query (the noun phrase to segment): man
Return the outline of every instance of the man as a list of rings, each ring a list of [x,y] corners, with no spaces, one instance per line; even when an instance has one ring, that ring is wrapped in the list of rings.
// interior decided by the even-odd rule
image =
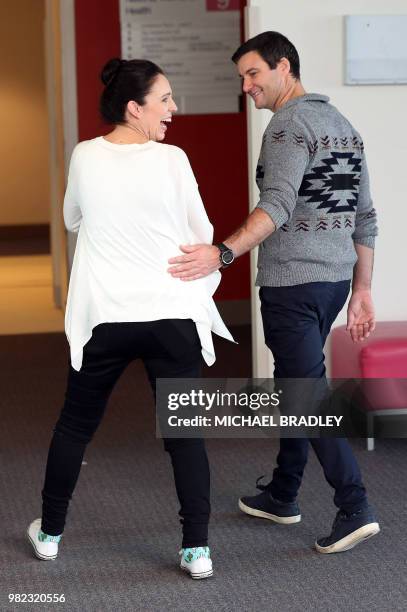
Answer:
[[[259,245],[258,272],[256,283],[260,288],[261,309],[266,343],[275,357],[275,378],[325,378],[323,347],[330,328],[346,301],[352,278],[352,290],[347,313],[347,327],[354,342],[359,342],[368,337],[375,327],[375,317],[371,294],[374,240],[377,233],[376,214],[370,197],[368,172],[361,138],[346,118],[330,105],[326,96],[306,93],[300,79],[300,65],[297,51],[287,38],[276,32],[265,32],[244,43],[232,56],[243,82],[243,91],[251,96],[257,109],[268,108],[274,114],[264,134],[257,172],[260,200],[243,225],[220,245],[198,245],[181,247],[185,255],[170,259],[170,274],[186,281],[200,278],[221,266],[226,267],[237,257]],[[316,541],[318,552],[331,553],[347,550],[379,532],[379,526],[368,502],[358,466],[348,441],[342,438],[280,439],[280,450],[271,482],[267,485],[258,485],[259,495],[239,499],[239,507],[243,512],[285,524],[298,522],[302,518],[296,500],[311,443],[328,482],[335,490],[334,502],[338,509],[331,534]]]

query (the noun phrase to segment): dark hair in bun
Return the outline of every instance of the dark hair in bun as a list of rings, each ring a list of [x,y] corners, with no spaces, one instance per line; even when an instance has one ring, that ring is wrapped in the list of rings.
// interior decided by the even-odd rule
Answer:
[[[132,99],[142,106],[145,102],[145,98],[151,88],[156,77],[160,74],[164,74],[161,68],[152,62],[145,60],[122,60],[119,58],[112,58],[104,66],[101,72],[100,77],[105,87],[101,95],[99,108],[102,117],[107,123],[114,124],[122,123],[125,118],[125,111],[127,104]]]
[[[118,72],[122,64],[122,60],[119,58],[113,58],[106,63],[102,70],[100,77],[104,85],[107,86],[114,77]]]

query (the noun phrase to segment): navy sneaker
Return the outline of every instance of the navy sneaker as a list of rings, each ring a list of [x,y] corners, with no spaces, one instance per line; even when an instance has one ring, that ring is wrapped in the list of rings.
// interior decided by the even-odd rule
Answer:
[[[267,489],[266,485],[259,485],[258,483],[262,476],[256,482],[256,487],[263,492],[254,496],[247,496],[240,498],[238,504],[240,510],[249,515],[257,517],[269,519],[280,524],[291,524],[301,522],[301,516],[299,507],[296,502],[283,502],[275,499]]]
[[[326,537],[318,539],[315,544],[316,550],[321,553],[332,553],[343,552],[351,549],[358,544],[379,533],[380,529],[372,508],[368,506],[354,513],[349,514],[341,510],[338,511],[334,521],[331,534]]]

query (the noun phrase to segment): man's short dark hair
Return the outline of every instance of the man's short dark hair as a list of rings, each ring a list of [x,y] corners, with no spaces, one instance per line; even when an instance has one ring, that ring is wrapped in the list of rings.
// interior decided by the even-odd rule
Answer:
[[[282,58],[286,58],[290,63],[290,72],[295,79],[300,79],[300,62],[298,52],[294,46],[285,36],[278,32],[272,31],[268,31],[255,36],[244,43],[236,50],[231,59],[236,64],[242,56],[249,52],[254,51],[258,53],[262,58],[269,65],[271,69],[275,69]]]

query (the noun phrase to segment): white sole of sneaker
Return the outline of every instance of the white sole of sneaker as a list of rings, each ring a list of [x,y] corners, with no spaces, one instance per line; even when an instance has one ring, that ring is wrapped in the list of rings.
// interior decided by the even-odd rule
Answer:
[[[210,577],[213,575],[213,570],[212,570],[205,572],[197,573],[193,573],[187,568],[181,565],[180,568],[191,576],[192,579],[202,579]]]
[[[240,498],[238,504],[240,510],[246,514],[260,518],[264,518],[275,522],[281,524],[285,524],[285,525],[297,523],[301,521],[301,515],[297,515],[285,517],[283,517],[252,508],[244,504]]]
[[[380,532],[379,523],[375,522],[363,526],[337,542],[327,547],[322,547],[315,541],[315,547],[318,552],[325,554],[344,552],[351,549],[360,543],[366,540]]]
[[[51,560],[55,560],[57,557],[57,555],[51,556],[46,556],[39,553],[36,547],[35,543],[31,537],[28,531],[27,530],[27,535],[30,542],[34,550],[35,555],[38,559],[46,561]]]

